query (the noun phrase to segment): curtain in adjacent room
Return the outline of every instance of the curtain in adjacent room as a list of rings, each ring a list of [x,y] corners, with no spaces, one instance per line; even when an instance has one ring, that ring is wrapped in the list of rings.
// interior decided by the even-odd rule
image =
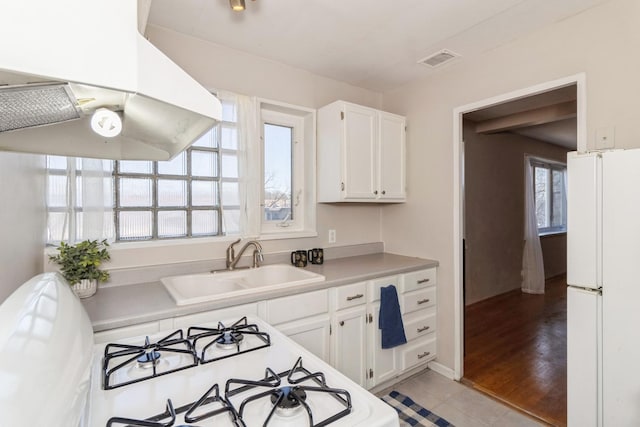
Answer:
[[[534,190],[533,166],[530,157],[525,156],[525,213],[524,236],[524,244],[522,268],[522,283],[521,288],[522,292],[534,294],[543,294],[545,290],[545,281],[543,257],[538,231]]]

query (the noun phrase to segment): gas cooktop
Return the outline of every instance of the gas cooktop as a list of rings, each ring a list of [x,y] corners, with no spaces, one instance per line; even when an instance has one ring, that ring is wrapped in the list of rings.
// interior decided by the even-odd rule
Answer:
[[[283,426],[338,427],[343,426],[398,427],[398,417],[394,410],[269,325],[257,318],[228,319],[212,325],[196,325],[188,329],[166,332],[147,337],[137,337],[95,347],[90,396],[83,427],[101,426],[193,427],[222,426],[248,427],[259,426],[279,427]]]

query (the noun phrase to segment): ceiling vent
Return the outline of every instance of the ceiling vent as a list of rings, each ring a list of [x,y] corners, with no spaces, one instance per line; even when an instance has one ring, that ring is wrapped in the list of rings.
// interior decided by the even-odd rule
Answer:
[[[418,61],[418,63],[434,68],[440,66],[445,63],[450,61],[457,57],[461,56],[457,54],[445,49],[443,49],[429,56]]]

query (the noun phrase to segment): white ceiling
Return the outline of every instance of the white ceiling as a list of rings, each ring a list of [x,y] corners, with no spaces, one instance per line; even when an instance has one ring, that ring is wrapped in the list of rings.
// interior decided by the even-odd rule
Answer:
[[[166,28],[303,69],[324,76],[365,88],[382,92],[405,84],[413,80],[447,67],[434,70],[415,62],[444,48],[462,55],[454,61],[461,61],[487,51],[557,21],[567,18],[607,0],[333,0],[267,0],[247,1],[246,11],[239,13],[231,11],[228,0],[152,0],[148,23]]]

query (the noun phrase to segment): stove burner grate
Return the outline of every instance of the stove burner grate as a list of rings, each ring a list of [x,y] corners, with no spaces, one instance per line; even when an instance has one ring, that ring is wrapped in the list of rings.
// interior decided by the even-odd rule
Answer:
[[[198,358],[192,343],[188,340],[184,339],[182,330],[178,330],[154,343],[150,343],[147,336],[144,344],[140,346],[121,344],[107,344],[104,353],[102,371],[103,375],[102,382],[103,388],[107,390],[142,381],[192,367],[198,365]],[[134,365],[149,373],[138,378],[113,383],[113,374]],[[187,362],[162,372],[158,370],[158,366],[163,354],[184,355]]]
[[[220,396],[218,384],[214,384],[198,401],[174,409],[172,401],[168,398],[165,412],[146,419],[136,419],[117,417],[113,417],[108,420],[106,427],[113,427],[117,425],[124,425],[127,427],[192,427],[192,424],[224,414],[227,414],[233,426],[238,427],[247,427],[239,417],[237,413],[227,400]],[[175,425],[177,416],[184,413],[184,424]],[[213,405],[217,408],[212,409]],[[206,409],[206,413],[202,411]]]
[[[345,390],[328,387],[324,374],[320,372],[312,373],[303,367],[301,356],[290,370],[277,374],[269,368],[266,369],[264,379],[256,381],[252,381],[241,379],[228,379],[225,388],[225,396],[232,405],[230,398],[246,391],[268,389],[247,397],[241,402],[237,411],[241,420],[247,406],[263,399],[269,397],[272,404],[271,410],[264,420],[263,427],[267,427],[275,413],[284,416],[292,415],[294,410],[301,408],[306,409],[310,427],[323,427],[351,413],[352,406],[350,393]],[[333,397],[343,408],[325,419],[315,423],[311,409],[307,402],[312,393],[325,393]],[[290,385],[281,387],[282,378],[286,378]]]
[[[270,336],[264,332],[260,332],[258,326],[254,324],[249,324],[247,318],[244,317],[227,327],[219,321],[217,328],[195,327],[190,327],[187,332],[187,338],[193,340],[193,347],[198,349],[198,344],[202,342],[203,346],[199,358],[201,364],[207,363],[267,347],[271,345]],[[218,348],[226,350],[236,350],[220,354],[207,354],[207,351],[215,345]],[[252,337],[257,338],[255,346],[252,344],[241,347],[242,343],[248,341],[247,337]]]

